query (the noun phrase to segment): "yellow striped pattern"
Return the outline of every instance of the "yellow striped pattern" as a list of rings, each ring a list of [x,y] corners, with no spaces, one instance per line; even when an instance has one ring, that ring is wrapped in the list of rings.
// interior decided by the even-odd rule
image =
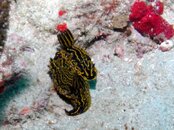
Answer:
[[[72,54],[73,57],[72,58],[73,64],[76,64],[81,73],[83,77],[89,80],[92,80],[96,78],[97,72],[97,71],[94,64],[91,60],[91,59],[87,53],[87,52],[83,50],[83,49],[76,46],[71,47],[73,48],[67,48],[67,52],[71,54]]]
[[[62,33],[57,35],[58,39],[58,40],[60,44],[63,48],[71,48],[74,44],[75,43],[74,38],[71,32],[69,32],[71,31],[67,29],[66,31],[62,32],[60,32]]]
[[[96,79],[97,73],[97,71],[87,52],[83,49],[79,47],[74,45],[74,40],[73,36],[69,30],[62,32],[60,33],[62,34],[58,34],[58,38],[60,45],[61,43],[62,50],[58,51],[53,59],[50,59],[50,63],[49,67],[50,71],[49,73],[51,78],[52,78],[55,88],[59,96],[66,102],[72,105],[73,109],[69,111],[65,110],[66,114],[72,116],[74,116],[82,113],[86,111],[87,111],[91,104],[91,99],[89,89],[89,85],[88,80],[91,80]]]

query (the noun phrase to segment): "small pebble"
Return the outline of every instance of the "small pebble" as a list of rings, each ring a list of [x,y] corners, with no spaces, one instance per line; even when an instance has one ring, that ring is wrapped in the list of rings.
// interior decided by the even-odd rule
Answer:
[[[31,114],[31,109],[29,107],[25,107],[18,113],[21,115],[25,115],[23,116],[29,115],[30,112]]]
[[[114,55],[120,57],[118,58],[123,58],[124,56],[124,48],[120,46],[116,46],[115,50],[114,51]]]
[[[159,49],[163,52],[171,50],[173,48],[174,44],[171,40],[167,40],[163,42],[159,45]]]
[[[115,30],[122,31],[124,31],[128,25],[128,15],[126,15],[122,14],[124,15],[119,15],[114,17],[112,21],[111,27]]]
[[[48,120],[48,122],[46,122],[50,125],[58,123],[57,122],[57,120]]]

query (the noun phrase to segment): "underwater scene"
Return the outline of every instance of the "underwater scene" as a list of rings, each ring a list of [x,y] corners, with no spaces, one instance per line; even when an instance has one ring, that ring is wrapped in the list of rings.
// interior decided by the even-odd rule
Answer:
[[[174,0],[67,0],[0,0],[0,130],[174,130]]]

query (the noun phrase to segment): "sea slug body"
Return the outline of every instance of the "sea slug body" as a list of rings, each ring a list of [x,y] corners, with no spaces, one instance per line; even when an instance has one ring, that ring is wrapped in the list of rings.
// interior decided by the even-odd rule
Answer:
[[[56,91],[60,98],[61,98],[66,102],[71,105],[72,105],[73,109],[69,111],[65,110],[66,114],[70,116],[74,116],[83,113],[88,110],[91,104],[91,100],[89,88],[95,88],[96,82],[97,71],[94,64],[88,54],[85,50],[75,45],[75,41],[71,32],[67,29],[59,34],[57,36],[62,49],[58,51],[53,59],[51,57],[50,62],[49,69],[50,69],[49,73],[54,85]]]

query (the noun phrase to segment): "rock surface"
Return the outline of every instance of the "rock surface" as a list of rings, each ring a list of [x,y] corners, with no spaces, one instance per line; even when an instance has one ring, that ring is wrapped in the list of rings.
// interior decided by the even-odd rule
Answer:
[[[115,12],[107,15],[101,11],[95,12],[95,8],[108,10],[109,9],[100,4],[100,0],[94,2],[91,0],[84,1],[78,0],[74,1],[60,0],[47,0],[43,1],[39,0],[18,0],[16,5],[14,2],[11,6],[10,17],[10,21],[5,49],[15,48],[15,50],[11,49],[8,54],[12,55],[14,59],[10,69],[14,71],[23,70],[29,75],[30,83],[20,85],[24,86],[22,91],[18,91],[18,87],[14,87],[15,91],[10,88],[11,93],[5,96],[0,95],[0,99],[1,103],[0,107],[1,111],[0,115],[2,123],[1,130],[90,130],[174,130],[173,120],[174,116],[174,93],[174,82],[173,78],[174,72],[174,52],[172,48],[170,51],[163,52],[157,49],[156,44],[148,38],[145,38],[131,28],[132,34],[128,36],[121,32],[116,32],[105,28],[112,15],[118,15],[123,12],[128,11],[133,1],[127,0],[125,2],[117,0],[106,1],[109,8],[110,3],[114,1],[114,3],[118,2],[118,7],[114,10],[109,10]],[[64,112],[65,107],[71,109],[70,106],[63,102],[51,88],[52,83],[48,74],[48,70],[49,58],[54,56],[56,50],[59,46],[57,42],[57,36],[53,33],[57,24],[63,21],[67,22],[68,27],[72,30],[80,45],[87,41],[102,33],[109,34],[104,38],[95,42],[87,49],[98,70],[97,86],[95,90],[91,90],[92,105],[88,111],[78,116],[72,117],[67,116]],[[124,47],[124,54],[121,58],[114,55],[115,47]],[[66,9],[67,13],[60,18],[57,13],[62,8]],[[170,19],[170,23],[174,23],[170,17],[174,17],[174,15],[168,6],[165,7],[172,13],[164,16]],[[85,15],[87,7],[91,9],[90,11],[94,11],[91,16]],[[104,17],[99,17],[101,13]],[[87,16],[89,21],[85,21]],[[84,21],[88,22],[92,24],[84,23]],[[172,3],[166,2],[167,5]],[[137,51],[138,48],[142,51]],[[140,57],[136,55],[141,55]]]

